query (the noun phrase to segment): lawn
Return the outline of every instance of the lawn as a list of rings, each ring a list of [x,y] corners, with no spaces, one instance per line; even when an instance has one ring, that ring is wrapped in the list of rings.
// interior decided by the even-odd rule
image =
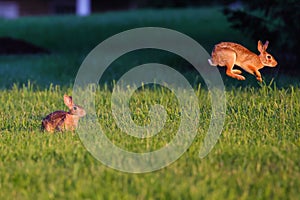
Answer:
[[[163,10],[158,12],[153,10],[148,10],[124,12],[110,12],[102,14],[93,15],[89,17],[82,18],[74,16],[60,16],[31,18],[30,17],[13,20],[8,20],[0,19],[0,36],[8,36],[28,41],[45,48],[51,51],[51,54],[42,56],[17,56],[1,57],[0,63],[1,67],[0,72],[1,76],[0,81],[0,87],[11,87],[14,82],[26,83],[29,79],[40,86],[48,86],[50,83],[63,85],[72,83],[79,67],[83,60],[94,47],[104,40],[113,35],[129,29],[148,26],[169,28],[186,34],[194,39],[210,52],[215,43],[223,40],[242,41],[249,42],[244,37],[237,32],[230,29],[229,24],[218,8],[202,9],[191,9],[180,10]],[[149,50],[152,56],[142,51],[124,56],[112,64],[112,68],[117,68],[111,76],[117,76],[121,68],[135,66],[141,63],[153,62],[164,63],[171,65],[180,66],[181,62],[178,63],[178,58],[165,52]]]
[[[109,36],[128,29],[146,26],[158,26],[178,30],[190,36],[210,51],[214,43],[224,40],[251,42],[237,32],[230,29],[228,23],[218,8],[201,8],[195,9],[153,11],[149,10],[98,14],[83,18],[68,16],[42,17],[0,21],[0,36],[11,36],[27,40],[50,50],[52,53],[48,55],[14,56],[0,56],[0,63],[0,132],[0,199],[297,199],[300,186],[300,130],[300,100],[299,79],[287,77],[276,72],[265,78],[266,82],[259,85],[250,74],[243,83],[223,76],[226,89],[226,99],[227,103],[225,123],[220,138],[210,153],[203,159],[199,158],[199,151],[208,128],[211,115],[210,91],[200,81],[192,81],[197,78],[193,69],[183,70],[188,64],[184,61],[165,52],[152,51],[138,52],[120,58],[112,64],[112,70],[107,73],[107,80],[96,88],[96,111],[100,123],[108,137],[115,144],[132,152],[145,152],[164,147],[174,136],[180,121],[180,114],[178,101],[171,91],[163,87],[146,87],[137,91],[130,102],[134,123],[141,125],[149,125],[149,106],[155,104],[160,104],[165,107],[168,115],[165,126],[159,134],[151,138],[138,139],[128,136],[119,129],[111,113],[111,89],[114,85],[114,81],[126,69],[145,62],[158,62],[172,65],[187,76],[193,85],[199,104],[200,117],[197,135],[188,150],[175,162],[163,169],[149,173],[139,174],[125,173],[110,168],[98,161],[87,151],[78,134],[70,132],[51,134],[40,131],[41,119],[53,110],[65,110],[62,97],[64,93],[72,94],[72,84],[80,64],[91,49]]]

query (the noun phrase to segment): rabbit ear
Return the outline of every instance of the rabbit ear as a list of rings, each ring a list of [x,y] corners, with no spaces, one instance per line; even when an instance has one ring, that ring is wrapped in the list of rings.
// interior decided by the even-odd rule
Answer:
[[[263,47],[265,51],[267,49],[269,42],[270,41],[266,41]]]
[[[258,43],[257,48],[260,53],[264,52],[265,51],[263,45],[261,41],[259,39]]]
[[[72,108],[73,104],[72,97],[65,94],[64,97],[64,102],[66,106],[70,108],[71,106]]]

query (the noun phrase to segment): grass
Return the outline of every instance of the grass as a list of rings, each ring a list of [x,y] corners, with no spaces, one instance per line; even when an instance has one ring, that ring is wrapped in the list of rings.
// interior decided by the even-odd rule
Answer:
[[[0,101],[2,108],[0,113],[1,119],[1,132],[0,183],[0,199],[140,199],[207,199],[293,199],[297,197],[300,184],[299,161],[299,151],[300,93],[298,88],[291,87],[286,89],[281,89],[264,86],[258,89],[248,88],[232,90],[227,92],[227,113],[225,126],[217,144],[209,155],[203,159],[198,158],[199,149],[209,124],[210,116],[210,103],[208,91],[201,88],[196,91],[200,104],[201,118],[198,133],[192,145],[184,155],[173,164],[159,171],[143,174],[134,174],[124,173],[111,169],[94,159],[87,151],[76,134],[72,132],[52,134],[41,133],[40,128],[41,118],[51,111],[65,108],[62,102],[62,95],[71,89],[55,87],[36,91],[31,86],[2,91]],[[165,129],[157,136],[150,139],[135,140],[125,135],[119,130],[110,114],[110,90],[102,89],[97,91],[97,111],[107,136],[117,145],[134,152],[148,151],[162,147],[169,141],[174,133],[179,122],[177,113],[178,105],[174,97],[165,89],[157,90],[145,89],[136,93],[131,106],[136,123],[147,124],[147,107],[155,102],[162,103],[170,113]],[[134,103],[137,97],[143,103]]]
[[[209,50],[218,40],[247,41],[243,36],[229,28],[229,24],[217,8],[202,8],[196,9],[155,11],[149,10],[99,14],[84,18],[69,16],[25,18],[14,20],[0,20],[0,36],[11,36],[28,40],[51,50],[53,54],[47,55],[21,56],[0,56],[0,106],[0,199],[297,199],[300,185],[300,147],[299,131],[300,123],[300,92],[298,78],[290,78],[280,74],[276,76],[273,83],[266,77],[266,83],[259,85],[252,76],[247,76],[247,80],[242,83],[223,76],[226,87],[227,112],[223,131],[216,145],[207,157],[200,159],[198,154],[209,125],[211,112],[210,103],[210,95],[204,85],[198,85],[192,70],[184,73],[192,82],[199,100],[200,118],[197,135],[187,152],[174,163],[163,169],[151,173],[139,174],[124,173],[107,167],[93,157],[85,148],[77,134],[71,132],[51,134],[42,133],[40,129],[41,119],[54,110],[66,110],[62,98],[64,93],[71,94],[73,80],[82,60],[93,47],[111,35],[127,29],[145,26],[160,26],[175,29],[192,37]],[[172,139],[180,122],[180,115],[177,98],[166,88],[147,88],[137,91],[130,102],[133,120],[140,125],[149,125],[149,106],[157,103],[163,105],[168,113],[167,122],[162,132],[152,138],[144,139],[136,139],[128,136],[120,131],[111,114],[110,101],[112,85],[108,82],[97,89],[96,104],[97,115],[109,139],[122,148],[137,152],[144,152],[163,147]],[[113,70],[107,72],[107,80],[112,81],[126,69],[144,62],[154,61],[171,65],[180,70],[188,65],[184,61],[163,52],[148,51],[134,53],[121,58],[111,65]]]
[[[8,35],[12,37],[20,38],[28,40],[36,44],[47,48],[53,52],[67,53],[74,52],[82,52],[87,53],[99,43],[110,36],[129,29],[148,26],[155,26],[173,29],[184,33],[197,40],[206,47],[212,47],[216,41],[225,39],[235,41],[242,40],[243,37],[238,33],[234,31],[228,35],[229,24],[226,19],[222,14],[220,8],[189,8],[191,9],[163,10],[159,11],[153,10],[128,11],[122,12],[110,12],[102,14],[96,14],[88,17],[64,16],[41,17],[37,18],[31,17],[13,20],[1,20],[1,24],[0,35]]]
[[[112,13],[96,14],[89,17],[63,16],[41,17],[38,18],[30,17],[13,20],[0,19],[0,37],[8,36],[28,41],[52,51],[51,55],[23,56],[1,56],[0,65],[0,86],[5,88],[10,87],[16,82],[26,84],[29,79],[38,85],[47,87],[50,83],[57,84],[69,84],[73,82],[78,69],[82,61],[93,48],[101,42],[113,35],[129,29],[148,26],[162,27],[176,30],[188,35],[197,41],[210,52],[214,44],[219,41],[226,40],[236,41],[241,40],[248,42],[238,32],[230,29],[229,24],[218,8],[203,9],[191,9],[180,10],[164,10],[160,11],[148,10]],[[125,70],[130,67],[146,62],[152,62],[165,63],[186,70],[191,68],[177,56],[168,54],[166,52],[149,50],[151,56],[143,51],[138,51],[122,57],[112,64],[113,73],[110,73],[111,79],[116,79],[121,72],[120,68]],[[232,32],[229,35],[228,30]]]

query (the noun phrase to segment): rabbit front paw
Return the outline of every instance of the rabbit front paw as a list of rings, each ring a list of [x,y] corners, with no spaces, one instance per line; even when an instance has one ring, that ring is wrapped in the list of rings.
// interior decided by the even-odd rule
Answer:
[[[255,75],[257,80],[260,82],[262,82],[262,79],[261,74],[257,69],[255,72],[254,70],[254,75]]]
[[[262,78],[260,77],[256,77],[256,79],[260,82],[262,82]]]

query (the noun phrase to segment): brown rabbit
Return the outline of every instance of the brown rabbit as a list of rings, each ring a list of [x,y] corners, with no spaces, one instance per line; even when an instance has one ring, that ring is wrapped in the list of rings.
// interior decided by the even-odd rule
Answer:
[[[43,129],[49,132],[54,132],[55,130],[60,131],[67,130],[71,130],[71,131],[75,130],[78,124],[79,118],[85,116],[86,114],[85,110],[81,107],[77,105],[75,105],[73,101],[71,96],[65,95],[64,96],[64,101],[65,105],[69,108],[69,112],[61,111],[56,111],[46,116],[42,121],[42,129]]]
[[[227,66],[226,74],[231,77],[240,80],[245,80],[245,76],[239,75],[243,72],[237,69],[233,69],[234,65],[237,65],[249,73],[255,75],[258,81],[262,82],[262,78],[260,73],[258,70],[262,69],[264,66],[275,67],[277,64],[277,62],[273,56],[266,52],[269,43],[268,41],[263,45],[261,41],[258,41],[257,48],[261,55],[257,55],[241,45],[236,43],[228,42],[222,42],[216,45],[215,46],[212,52],[212,58],[208,60],[210,65],[215,66],[219,65],[220,66]]]

